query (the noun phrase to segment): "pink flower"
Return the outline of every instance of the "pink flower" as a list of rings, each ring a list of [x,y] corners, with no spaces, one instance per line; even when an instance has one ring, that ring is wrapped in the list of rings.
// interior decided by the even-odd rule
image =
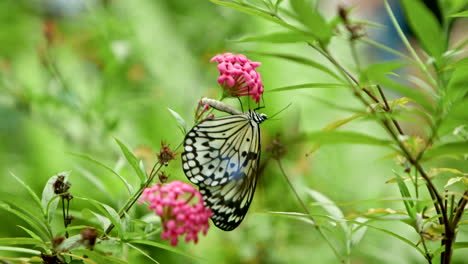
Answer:
[[[198,233],[202,232],[205,236],[209,228],[209,219],[212,213],[210,209],[205,207],[202,195],[191,185],[178,181],[173,181],[165,185],[160,184],[144,189],[140,202],[149,201],[149,209],[153,211],[162,218],[163,231],[161,235],[161,239],[170,240],[171,246],[176,246],[179,240],[179,236],[185,235],[185,242],[190,242],[192,239],[196,244],[198,241]]]
[[[246,56],[241,54],[237,55],[230,53],[226,53],[224,54],[219,54],[212,58],[210,62],[216,61],[218,64],[217,68],[221,74],[218,78],[218,83],[222,85],[226,94],[234,97],[247,96],[251,95],[253,100],[255,100],[257,104],[260,100],[264,90],[260,74],[255,70],[262,63],[250,61]]]

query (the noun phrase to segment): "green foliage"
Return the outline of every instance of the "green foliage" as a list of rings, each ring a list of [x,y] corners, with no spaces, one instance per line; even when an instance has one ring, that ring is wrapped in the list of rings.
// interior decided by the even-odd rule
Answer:
[[[56,263],[355,263],[460,263],[464,261],[468,237],[466,215],[468,188],[468,76],[467,39],[454,44],[457,22],[468,16],[466,0],[439,0],[441,20],[420,0],[401,1],[413,39],[404,30],[403,24],[387,1],[379,3],[392,23],[374,30],[396,29],[401,46],[390,46],[365,31],[378,23],[353,19],[355,7],[337,8],[335,14],[324,14],[317,0],[218,0],[189,2],[185,1],[93,1],[85,7],[36,5],[29,1],[0,0],[0,78],[0,138],[5,139],[0,146],[1,190],[0,260],[7,262]],[[290,107],[262,125],[262,172],[253,204],[243,224],[233,232],[222,232],[213,228],[196,245],[180,244],[176,249],[160,238],[161,220],[138,204],[141,192],[163,172],[170,180],[185,179],[179,160],[164,166],[157,161],[155,152],[161,141],[180,146],[199,97],[220,98],[222,89],[207,88],[216,86],[215,65],[207,63],[213,55],[224,51],[238,53],[243,50],[263,65],[259,67],[265,86],[262,105],[268,116],[292,102]],[[394,56],[391,60],[376,60],[373,55],[383,51]],[[85,232],[95,232],[97,243],[91,246]],[[388,254],[388,247],[400,254]]]

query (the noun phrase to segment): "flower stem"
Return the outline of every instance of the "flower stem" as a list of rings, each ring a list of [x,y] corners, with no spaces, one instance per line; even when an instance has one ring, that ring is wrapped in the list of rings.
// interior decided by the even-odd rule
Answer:
[[[314,223],[314,226],[318,232],[327,243],[334,253],[339,260],[343,263],[345,262],[341,257],[339,253],[324,233],[317,222],[316,222],[314,218],[311,214],[305,203],[299,195],[286,173],[283,167],[280,159],[276,159],[278,165],[280,170],[297,199],[310,220]]]
[[[125,215],[130,209],[138,200],[143,192],[143,190],[149,186],[152,182],[159,171],[162,167],[164,165],[159,162],[156,162],[153,167],[151,171],[149,176],[146,181],[145,184],[141,185],[137,192],[127,200],[126,204],[120,209],[119,214],[120,219],[124,217]],[[107,229],[106,229],[104,234],[106,235],[110,233],[115,226],[112,222]]]

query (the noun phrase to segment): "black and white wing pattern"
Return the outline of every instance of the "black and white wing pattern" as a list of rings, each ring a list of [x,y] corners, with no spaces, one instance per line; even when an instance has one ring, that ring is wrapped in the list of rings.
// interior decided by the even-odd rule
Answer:
[[[213,211],[212,220],[218,228],[227,231],[235,229],[245,217],[254,194],[257,181],[257,172],[260,155],[260,124],[266,119],[266,115],[250,111],[245,113],[206,120],[192,128],[185,137],[184,144],[184,151],[182,155],[183,169],[188,179],[198,186],[206,204]]]

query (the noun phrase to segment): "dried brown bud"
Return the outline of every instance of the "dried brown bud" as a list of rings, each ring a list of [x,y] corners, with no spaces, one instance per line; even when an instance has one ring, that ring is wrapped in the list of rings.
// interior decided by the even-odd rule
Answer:
[[[338,14],[340,17],[344,22],[344,23],[348,23],[347,13],[346,8],[340,5],[338,8]]]
[[[166,183],[169,177],[169,175],[168,175],[164,172],[162,172],[158,174],[158,177],[161,183]]]
[[[169,161],[174,160],[177,153],[170,150],[169,145],[167,145],[163,142],[161,142],[161,149],[159,153],[157,153],[157,157],[160,164],[164,164],[166,166],[168,165]]]
[[[58,247],[65,239],[65,237],[54,237],[52,241],[52,244],[54,248]]]
[[[279,159],[283,157],[286,153],[287,152],[286,149],[285,145],[280,141],[279,135],[277,135],[275,139],[273,139],[269,146],[266,147],[266,151],[271,153],[273,159]]]
[[[96,242],[96,241],[98,234],[95,228],[86,228],[81,231],[81,235],[82,237],[81,241],[83,245],[91,250],[92,250]]]
[[[55,195],[56,194],[61,194],[65,193],[70,189],[71,185],[71,183],[67,181],[66,183],[65,180],[65,176],[61,175],[59,175],[53,185]]]

